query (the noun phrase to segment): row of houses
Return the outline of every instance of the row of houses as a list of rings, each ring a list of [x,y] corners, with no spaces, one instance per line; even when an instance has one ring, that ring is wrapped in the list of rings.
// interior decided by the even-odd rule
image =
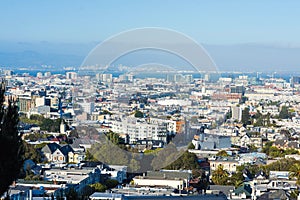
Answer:
[[[84,160],[85,156],[86,150],[90,148],[94,141],[90,140],[83,139],[79,139],[75,138],[72,144],[59,144],[55,142],[45,144],[45,145],[41,150],[41,152],[45,159],[45,161],[53,163],[79,163]]]

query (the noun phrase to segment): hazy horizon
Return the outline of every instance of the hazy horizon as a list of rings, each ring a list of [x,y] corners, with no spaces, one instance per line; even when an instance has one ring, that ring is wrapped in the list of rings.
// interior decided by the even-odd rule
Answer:
[[[220,70],[241,71],[255,70],[260,71],[298,71],[300,60],[300,28],[296,20],[300,18],[298,10],[300,2],[293,0],[283,2],[270,0],[262,1],[257,0],[241,2],[232,0],[224,1],[198,1],[194,0],[182,1],[140,1],[134,0],[124,3],[118,0],[108,1],[74,1],[70,2],[29,0],[25,2],[15,1],[1,1],[0,6],[1,27],[0,38],[0,66],[5,67],[9,66],[24,67],[46,65],[52,65],[57,67],[80,66],[86,56],[98,43],[124,31],[147,27],[156,27],[173,30],[184,34],[203,46],[213,59]],[[132,55],[125,59],[120,59],[124,65],[133,65],[137,62],[142,62]],[[173,63],[165,58],[169,65],[181,65],[181,63]],[[156,54],[160,60],[161,55]]]
[[[242,44],[223,45],[209,44],[201,44],[203,46],[214,60],[220,70],[229,71],[298,71],[297,69],[300,65],[300,47],[271,44],[244,43]],[[59,68],[72,66],[79,67],[89,52],[101,42],[77,43],[53,43],[44,41],[42,42],[27,43],[17,42],[0,42],[0,66],[5,67],[11,66],[20,67],[26,67],[44,65],[51,65]],[[132,55],[129,54],[126,58],[117,60],[116,64],[129,65],[135,65],[149,59],[147,57],[157,62],[165,62],[170,65],[177,66],[183,65],[185,62],[179,59],[171,61],[168,55],[155,52],[148,53],[142,51]]]

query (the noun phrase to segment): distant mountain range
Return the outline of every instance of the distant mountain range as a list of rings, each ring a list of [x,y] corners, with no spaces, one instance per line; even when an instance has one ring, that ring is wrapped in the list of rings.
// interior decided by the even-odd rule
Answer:
[[[251,44],[225,45],[214,45],[204,44],[203,46],[211,56],[221,71],[278,71],[300,71],[300,47],[273,45]],[[57,43],[44,42],[36,43],[18,43],[0,42],[0,67],[34,67],[38,68],[42,65],[49,65],[57,67],[80,66],[86,56],[98,43],[94,42],[85,44]],[[123,64],[121,65],[136,66],[151,63],[157,63],[169,66],[181,66],[188,65],[188,63],[173,55],[169,55],[165,52],[153,51],[143,51],[139,52],[135,52],[119,58],[114,64],[116,65]]]

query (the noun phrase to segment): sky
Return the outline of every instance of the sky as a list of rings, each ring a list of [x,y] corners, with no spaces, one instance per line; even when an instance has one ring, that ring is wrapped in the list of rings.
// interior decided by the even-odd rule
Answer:
[[[224,1],[218,0],[205,1],[197,0],[152,0],[148,1],[134,0],[125,1],[121,0],[98,1],[100,0],[78,1],[62,1],[58,0],[50,1],[31,0],[21,1],[3,0],[0,4],[0,28],[0,40],[25,42],[36,41],[67,42],[85,42],[100,41],[118,32],[134,28],[147,27],[163,27],[173,29],[186,34],[194,38],[201,43],[220,44],[253,43],[276,43],[284,45],[300,43],[300,28],[299,24],[300,14],[299,10],[300,2],[296,0],[279,1],[275,0],[260,0],[236,1],[228,0]]]
[[[187,35],[202,44],[219,46],[246,45],[257,45],[262,47],[287,49],[291,51],[300,48],[300,28],[299,24],[300,14],[300,1],[294,0],[249,0],[245,1],[235,0],[156,0],[143,1],[139,0],[109,0],[105,1],[95,0],[84,1],[72,0],[67,1],[55,0],[50,1],[30,0],[23,1],[9,0],[2,0],[0,4],[0,52],[10,51],[8,52],[19,51],[18,47],[22,46],[21,50],[41,50],[43,45],[52,51],[61,50],[57,47],[62,44],[68,44],[67,53],[72,54],[76,53],[76,48],[70,44],[93,44],[104,40],[113,35],[130,29],[146,27],[161,27],[175,30]],[[39,44],[39,48],[33,48],[31,44]],[[216,57],[227,57],[221,54]],[[210,48],[213,52],[215,48]]]

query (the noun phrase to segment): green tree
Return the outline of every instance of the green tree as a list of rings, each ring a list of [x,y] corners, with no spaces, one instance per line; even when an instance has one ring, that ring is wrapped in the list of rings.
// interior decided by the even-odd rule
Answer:
[[[74,188],[70,188],[65,191],[65,192],[67,200],[75,200],[79,199],[78,194],[75,190]]]
[[[198,169],[199,167],[199,165],[197,161],[198,160],[197,156],[193,153],[186,151],[176,160],[172,163],[166,167],[164,168],[166,169],[170,169],[177,170],[181,169],[182,170],[189,170]]]
[[[192,177],[194,178],[198,178],[203,176],[203,174],[205,174],[203,170],[201,169],[193,169],[192,172]]]
[[[262,149],[262,152],[267,154],[268,156],[269,154],[270,148],[273,144],[274,142],[269,141],[268,143],[267,141]]]
[[[124,144],[124,142],[123,138],[120,137],[119,134],[116,133],[110,130],[109,131],[106,135],[106,136],[112,143],[116,145],[123,144]]]
[[[88,149],[85,154],[85,160],[88,161],[99,161],[94,157],[93,153],[92,155]]]
[[[247,106],[242,112],[242,117],[241,122],[246,125],[248,124],[250,118],[249,109]]]
[[[105,185],[108,189],[115,188],[119,183],[117,180],[109,179],[105,181]]]
[[[36,163],[40,163],[42,161],[42,157],[40,152],[36,149],[35,150],[34,145],[28,144],[27,142],[23,141],[24,153],[24,157],[27,161],[27,159],[31,159],[32,161]]]
[[[295,164],[291,166],[289,174],[290,179],[291,178],[296,178],[297,180],[297,184],[300,185],[300,165],[299,163],[295,163]]]
[[[284,154],[284,150],[278,148],[274,146],[271,146],[269,150],[269,156],[272,157],[276,158],[277,157],[283,157],[284,156],[283,152]]]
[[[251,145],[247,145],[250,152],[257,152],[258,150],[258,148],[253,144],[249,144]]]
[[[290,118],[290,114],[288,110],[288,107],[286,106],[282,106],[280,111],[279,114],[279,118],[282,119],[286,119]]]
[[[268,174],[269,174],[269,171],[290,171],[290,170],[294,164],[299,163],[300,163],[300,162],[295,160],[296,159],[290,158],[283,158],[285,159],[281,159],[275,162],[265,166],[266,170],[265,172]]]
[[[95,189],[90,186],[91,185],[86,185],[82,190],[81,195],[81,199],[86,200],[84,199],[89,199],[89,196],[93,194],[95,191],[93,190]]]
[[[197,189],[199,191],[204,189],[205,190],[207,189],[209,184],[208,177],[206,176],[204,171],[200,169],[196,169],[192,170],[192,172],[193,183],[191,183],[191,185],[192,187]]]
[[[264,126],[263,119],[261,116],[259,119],[258,117],[253,125],[256,126]]]
[[[35,145],[35,149],[39,149],[38,150],[43,148],[43,147],[47,145],[47,143],[45,142],[38,144]]]
[[[212,172],[212,180],[214,184],[219,185],[227,185],[229,178],[228,180],[229,174],[226,170],[224,170],[222,165],[219,165],[216,170]]]
[[[22,165],[24,160],[24,154],[21,136],[19,135],[18,128],[18,109],[14,101],[9,100],[8,105],[4,105],[4,101],[5,85],[3,81],[0,85],[0,122],[1,120],[0,127],[0,161],[0,196],[7,190],[9,186],[13,181],[17,179]]]
[[[195,149],[195,147],[193,143],[191,142],[189,143],[187,148],[190,149]]]
[[[69,137],[72,137],[79,138],[79,135],[77,131],[76,130],[72,130],[69,135]]]
[[[41,115],[33,114],[35,115],[31,115],[30,118],[30,120],[40,121],[44,120],[44,117]]]
[[[232,110],[230,109],[226,114],[226,119],[231,119],[232,117]]]
[[[293,199],[297,199],[299,194],[299,190],[297,189],[295,189],[291,191],[290,198]]]
[[[112,113],[107,110],[104,110],[100,113],[105,115],[106,114],[112,115]]]
[[[229,156],[227,152],[225,150],[221,150],[215,155],[218,156],[225,157]]]
[[[299,154],[299,151],[297,149],[289,148],[287,149],[285,149],[284,154],[286,155]]]
[[[144,113],[138,110],[136,110],[134,116],[137,118],[143,118],[144,117]]]
[[[105,192],[107,189],[108,188],[104,185],[100,183],[94,183],[96,184],[92,184],[89,186],[93,188],[95,192]]]
[[[57,119],[53,120],[48,118],[44,118],[46,119],[43,119],[40,125],[41,130],[52,132],[59,132],[60,129],[61,119]]]

